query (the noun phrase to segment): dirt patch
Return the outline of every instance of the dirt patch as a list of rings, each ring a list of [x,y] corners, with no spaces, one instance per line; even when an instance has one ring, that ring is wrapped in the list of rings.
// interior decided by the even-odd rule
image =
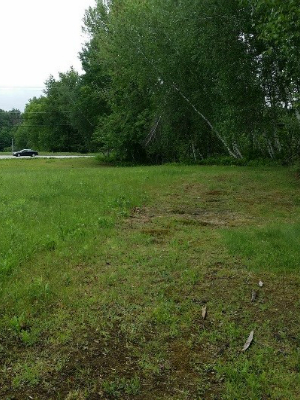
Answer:
[[[177,382],[173,381],[174,391],[180,391],[180,387],[176,387],[176,383],[181,382],[186,382],[185,386],[188,388],[191,398],[212,399],[220,398],[222,387],[222,381],[217,377],[213,367],[210,365],[212,356],[212,349],[208,346],[195,346],[192,350],[188,348],[186,344],[190,341],[187,337],[185,342],[180,341],[176,341],[170,344],[169,349],[169,355],[173,373],[175,374]],[[199,380],[200,372],[201,370],[201,379]]]
[[[184,225],[197,225],[200,227],[221,228],[226,227],[235,227],[251,223],[251,218],[241,213],[233,212],[229,210],[212,210],[204,207],[198,208],[193,207],[191,208],[187,206],[182,208],[174,208],[170,209],[162,208],[141,208],[137,214],[133,212],[130,218],[127,222],[132,229],[140,228],[142,232],[150,234],[154,236],[163,236],[170,233],[170,229],[150,228],[151,224],[159,225],[162,218],[163,218],[165,224],[170,224],[174,222]],[[145,227],[149,225],[149,229]]]
[[[114,381],[114,379],[130,379],[136,372],[136,360],[128,350],[125,337],[121,334],[119,329],[115,328],[111,333],[109,338],[105,339],[98,333],[91,330],[81,332],[81,336],[77,338],[73,338],[72,345],[64,346],[57,348],[53,347],[46,352],[42,350],[37,355],[37,362],[42,361],[46,366],[47,358],[52,359],[62,360],[62,366],[48,370],[44,369],[43,373],[38,378],[38,385],[31,384],[25,380],[21,382],[18,388],[14,389],[11,381],[2,382],[1,398],[6,398],[19,400],[26,398],[40,399],[59,398],[68,398],[68,395],[84,393],[88,388],[89,392],[89,399],[112,398],[103,390],[104,382]],[[121,397],[126,399],[131,398],[124,392]],[[4,386],[10,389],[3,390]],[[13,370],[11,378],[14,377]],[[79,397],[69,397],[78,399]]]
[[[148,235],[156,237],[163,237],[170,234],[170,229],[141,229],[142,233],[148,234]]]
[[[201,184],[186,184],[183,188],[177,187],[178,192],[169,193],[163,202],[158,203],[151,207],[136,207],[132,209],[130,217],[127,222],[132,229],[142,229],[142,231],[153,230],[157,230],[158,235],[160,228],[156,227],[149,227],[153,224],[160,226],[163,220],[163,225],[169,225],[175,222],[184,225],[197,225],[201,227],[215,228],[234,227],[241,226],[252,222],[251,216],[242,212],[232,211],[227,201],[228,192],[224,190],[213,190],[207,191]],[[166,233],[162,227],[161,235]]]
[[[222,196],[227,195],[227,192],[226,191],[218,190],[212,190],[205,193],[208,196]]]

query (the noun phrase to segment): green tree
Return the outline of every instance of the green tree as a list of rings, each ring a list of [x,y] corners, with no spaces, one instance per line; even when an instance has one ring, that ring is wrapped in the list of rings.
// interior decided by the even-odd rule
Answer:
[[[24,120],[18,131],[18,143],[28,146],[35,147],[42,150],[53,151],[65,151],[86,152],[92,150],[91,143],[91,139],[92,133],[95,127],[91,121],[92,114],[88,112],[86,108],[91,98],[88,87],[83,84],[83,78],[75,71],[71,68],[68,72],[59,74],[59,79],[55,79],[51,76],[46,82],[46,86],[45,95],[38,99],[34,98],[27,104],[24,114]]]
[[[46,144],[45,138],[51,134],[50,130],[45,124],[45,116],[47,112],[46,108],[46,104],[47,100],[45,97],[38,98],[34,98],[29,101],[26,106],[23,114],[22,123],[18,128],[15,135],[16,143],[16,147],[20,149],[25,147],[34,148],[41,150],[46,149]]]
[[[136,153],[167,159],[196,158],[222,152],[239,158],[249,148],[252,134],[259,122],[260,112],[264,99],[263,94],[256,80],[253,58],[243,38],[245,27],[249,22],[249,18],[236,0],[224,1],[168,1],[150,0],[146,2],[137,2],[130,0],[111,1],[109,14],[103,13],[103,5],[97,19],[93,13],[94,40],[97,40],[99,52],[98,57],[105,65],[111,78],[108,97],[112,112],[95,134],[102,142],[107,140],[122,154],[127,158],[136,158]]]
[[[18,125],[21,123],[22,115],[20,111],[16,109],[13,109],[9,111],[5,111],[0,109],[0,151],[4,151],[12,147],[12,140],[15,134]]]
[[[300,104],[299,100],[300,82],[299,66],[300,58],[300,9],[298,0],[288,0],[283,2],[278,0],[242,0],[241,4],[247,9],[251,19],[251,24],[244,34],[256,62],[256,73],[260,86],[264,89],[265,105],[263,112],[263,122],[261,126],[261,135],[259,139],[259,143],[264,143],[270,157],[278,157],[288,160],[293,159],[295,154],[299,152],[298,144],[300,137],[300,121],[299,112]]]

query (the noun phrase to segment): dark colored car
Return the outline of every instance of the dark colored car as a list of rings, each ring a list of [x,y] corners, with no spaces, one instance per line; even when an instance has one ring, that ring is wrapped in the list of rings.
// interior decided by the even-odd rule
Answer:
[[[30,157],[37,156],[38,154],[38,152],[31,149],[24,149],[13,153],[13,156],[19,157],[24,156],[32,156]]]

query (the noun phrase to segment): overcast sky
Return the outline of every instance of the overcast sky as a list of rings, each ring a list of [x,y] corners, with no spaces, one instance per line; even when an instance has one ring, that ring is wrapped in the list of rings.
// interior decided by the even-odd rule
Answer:
[[[56,78],[59,72],[66,72],[72,65],[77,71],[81,71],[78,54],[85,40],[81,29],[85,10],[90,6],[94,6],[96,0],[0,0],[0,109],[9,110],[13,108],[17,108],[23,111],[25,105],[30,98],[41,95],[44,84],[51,74]]]

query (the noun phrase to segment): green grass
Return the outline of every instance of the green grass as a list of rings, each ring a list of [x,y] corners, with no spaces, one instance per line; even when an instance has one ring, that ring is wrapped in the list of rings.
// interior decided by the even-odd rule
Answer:
[[[0,398],[75,399],[200,399],[204,398],[245,399],[297,399],[300,385],[299,321],[299,257],[300,197],[299,180],[287,169],[277,167],[175,166],[116,168],[100,166],[95,159],[58,160],[28,159],[20,163],[13,160],[0,160]],[[241,350],[252,329],[255,340],[245,354]],[[200,314],[205,304],[208,312],[205,321]],[[258,291],[256,301],[251,302],[252,290]],[[259,289],[258,280],[265,282]]]
[[[278,224],[256,229],[239,230],[223,233],[226,239],[226,243],[228,248],[232,254],[238,254],[247,260],[251,269],[273,272],[277,271],[281,274],[285,272],[296,272],[299,270],[300,250],[299,242],[300,234],[300,224],[291,222],[286,224]]]

